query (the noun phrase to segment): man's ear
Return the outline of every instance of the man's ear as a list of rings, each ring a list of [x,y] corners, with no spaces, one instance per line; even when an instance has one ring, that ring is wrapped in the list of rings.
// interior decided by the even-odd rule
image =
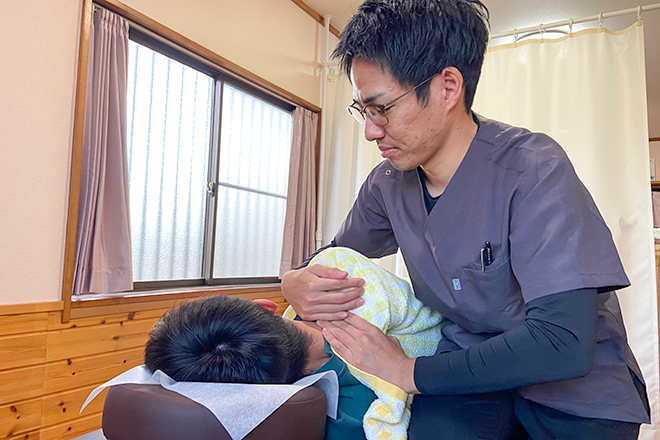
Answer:
[[[465,91],[463,86],[464,84],[462,73],[456,68],[451,66],[442,70],[433,81],[439,81],[436,85],[439,89],[439,97],[444,103],[449,110],[457,105],[463,105]]]
[[[276,303],[270,300],[266,299],[255,299],[253,302],[259,305],[265,309],[275,313],[278,307]]]

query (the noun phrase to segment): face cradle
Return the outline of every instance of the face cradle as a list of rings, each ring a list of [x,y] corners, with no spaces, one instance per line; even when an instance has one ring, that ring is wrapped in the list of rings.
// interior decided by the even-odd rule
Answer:
[[[376,125],[368,117],[365,122],[365,138],[370,141],[376,141],[382,157],[390,160],[393,166],[402,171],[407,171],[420,166],[429,166],[437,156],[441,146],[446,118],[443,111],[444,107],[433,94],[434,80],[431,80],[431,89],[427,105],[423,106],[418,100],[415,93],[410,93],[398,100],[387,112],[388,123],[383,126]],[[403,86],[388,72],[377,65],[356,57],[352,64],[351,71],[354,99],[360,107],[371,104],[383,105],[411,89]]]

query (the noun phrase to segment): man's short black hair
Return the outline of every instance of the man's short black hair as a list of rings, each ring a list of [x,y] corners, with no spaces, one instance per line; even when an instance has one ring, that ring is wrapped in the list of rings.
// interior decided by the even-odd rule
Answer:
[[[358,57],[375,64],[392,74],[402,86],[416,86],[451,65],[460,71],[464,79],[466,111],[470,111],[478,82],[488,41],[488,9],[478,0],[366,0],[359,8],[341,33],[338,45],[332,56],[340,58],[342,68],[349,76],[353,60]],[[416,89],[417,99],[425,105],[428,100],[429,83]]]
[[[159,369],[177,381],[249,383],[261,384],[270,383],[292,383],[304,376],[304,368],[310,344],[308,337],[289,322],[256,304],[241,298],[225,296],[214,296],[182,302],[166,312],[156,324],[149,336],[145,350],[145,366],[153,372]]]

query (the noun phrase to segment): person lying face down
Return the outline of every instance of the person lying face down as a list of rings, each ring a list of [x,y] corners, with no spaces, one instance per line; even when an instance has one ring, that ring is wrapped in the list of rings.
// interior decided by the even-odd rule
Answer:
[[[278,305],[268,300],[258,300],[254,302],[236,297],[214,296],[182,302],[165,313],[150,334],[145,349],[145,365],[152,372],[159,369],[176,381],[269,384],[292,383],[311,373],[329,359],[324,348],[323,338],[319,327],[312,323],[286,320],[274,314]]]
[[[343,362],[325,341],[321,329],[316,323],[292,320],[296,314],[291,307],[284,314],[287,319],[275,315],[276,304],[268,300],[251,301],[232,297],[218,296],[184,302],[167,312],[156,325],[149,337],[145,351],[145,364],[152,372],[159,369],[178,381],[261,383],[289,383],[314,372],[335,371],[339,381],[338,419],[327,419],[325,440],[375,439],[386,433],[393,440],[405,439],[410,416],[409,407],[411,400],[404,391]],[[334,267],[365,280],[363,305],[353,310],[354,314],[373,324],[377,331],[397,338],[404,352],[410,358],[433,355],[441,338],[442,316],[416,299],[408,282],[395,276],[362,255],[350,249],[335,247],[320,252],[310,263]]]

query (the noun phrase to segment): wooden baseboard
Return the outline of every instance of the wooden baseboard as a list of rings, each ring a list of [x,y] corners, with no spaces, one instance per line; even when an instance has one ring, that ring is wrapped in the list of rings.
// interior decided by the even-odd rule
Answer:
[[[44,312],[63,310],[64,305],[64,301],[56,301],[52,302],[29,303],[17,304],[0,304],[0,316],[7,315],[27,313]]]

